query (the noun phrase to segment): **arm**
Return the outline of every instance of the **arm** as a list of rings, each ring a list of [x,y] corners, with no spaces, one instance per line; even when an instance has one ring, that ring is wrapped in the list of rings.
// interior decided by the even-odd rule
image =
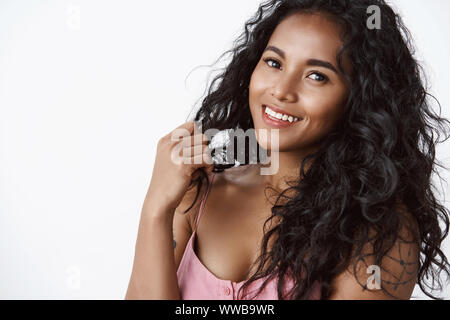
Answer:
[[[199,131],[194,122],[190,121],[180,126],[159,140],[154,167],[150,184],[141,213],[132,272],[125,299],[166,299],[177,300],[181,299],[180,292],[178,285],[177,270],[181,254],[190,236],[190,230],[187,217],[179,210],[184,207],[183,201],[188,193],[191,180],[202,170],[208,173],[212,171],[213,167],[207,137]],[[182,245],[174,253],[175,242]],[[177,236],[177,242],[173,237],[175,232]]]
[[[164,207],[156,207],[148,206],[144,206],[141,215],[137,240],[135,250],[135,255],[131,277],[125,299],[165,299],[180,300],[180,295],[177,280],[173,243],[173,230],[174,210]]]
[[[143,206],[136,245],[135,256],[132,274],[125,299],[169,299],[176,300],[180,299],[176,271],[179,266],[187,244],[192,233],[192,220],[199,209],[200,201],[197,201],[191,209],[185,215],[184,211],[189,208],[195,199],[196,191],[196,187],[187,191],[180,204],[175,211],[168,209],[164,213],[164,208],[158,215],[157,204],[147,204],[149,200]],[[199,196],[201,198],[205,188],[202,186]],[[157,212],[156,216],[151,214]]]

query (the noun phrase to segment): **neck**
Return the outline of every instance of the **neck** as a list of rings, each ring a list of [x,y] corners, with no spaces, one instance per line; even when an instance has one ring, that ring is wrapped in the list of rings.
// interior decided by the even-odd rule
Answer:
[[[281,191],[289,187],[285,180],[298,180],[300,175],[300,167],[301,163],[306,156],[315,152],[318,148],[311,148],[307,150],[304,149],[292,151],[274,152],[268,151],[268,155],[271,160],[270,164],[262,164],[259,166],[267,168],[273,166],[278,169],[268,175],[263,175],[258,171],[261,183],[265,186],[270,186],[280,191]],[[310,162],[305,167],[305,171],[309,170]],[[278,165],[274,165],[273,161],[278,161]]]

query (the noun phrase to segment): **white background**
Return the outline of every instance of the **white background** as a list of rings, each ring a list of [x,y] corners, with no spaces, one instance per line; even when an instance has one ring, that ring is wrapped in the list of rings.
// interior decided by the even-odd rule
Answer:
[[[246,21],[256,10],[260,0],[132,1],[80,0],[36,1],[0,0],[0,280],[0,299],[124,299],[131,270],[141,206],[151,177],[158,139],[186,121],[194,105],[198,107],[213,68],[199,66],[210,65],[226,50],[230,49],[233,41],[240,33]],[[442,104],[442,115],[450,118],[450,67],[449,63],[450,49],[448,41],[450,2],[446,0],[395,0],[394,5],[399,8],[417,43],[417,56],[429,74],[433,93]],[[448,165],[450,157],[450,140],[438,148],[437,158]],[[438,185],[438,198],[443,201],[450,196],[450,187]],[[425,297],[417,287],[412,297]],[[443,251],[450,255],[448,240]],[[443,295],[450,299],[450,291],[448,287]],[[449,172],[442,172],[442,177],[448,180]],[[215,69],[226,65],[218,62]]]

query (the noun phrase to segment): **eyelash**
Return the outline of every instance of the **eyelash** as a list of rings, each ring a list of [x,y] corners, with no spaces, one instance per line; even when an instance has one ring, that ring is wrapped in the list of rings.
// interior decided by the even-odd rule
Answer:
[[[328,77],[321,73],[316,71],[310,74],[316,74],[324,78],[324,80],[318,82],[324,82],[324,83],[328,81]],[[266,64],[270,61],[276,62],[277,63],[281,65],[281,63],[275,59],[269,58],[267,58],[263,60]]]

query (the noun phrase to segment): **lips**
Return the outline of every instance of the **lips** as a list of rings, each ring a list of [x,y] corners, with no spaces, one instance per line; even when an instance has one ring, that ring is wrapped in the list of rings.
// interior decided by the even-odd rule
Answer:
[[[292,122],[286,121],[282,121],[279,119],[275,119],[269,116],[265,111],[266,108],[261,108],[261,114],[263,122],[268,126],[273,128],[280,129],[288,128],[294,126],[295,126],[300,123],[302,123],[302,120],[295,121],[291,123]]]
[[[274,111],[278,113],[280,113],[284,115],[291,116],[294,118],[299,118],[299,120],[303,120],[303,117],[291,114],[280,108],[270,105],[263,105],[263,110],[266,106],[268,107]]]

